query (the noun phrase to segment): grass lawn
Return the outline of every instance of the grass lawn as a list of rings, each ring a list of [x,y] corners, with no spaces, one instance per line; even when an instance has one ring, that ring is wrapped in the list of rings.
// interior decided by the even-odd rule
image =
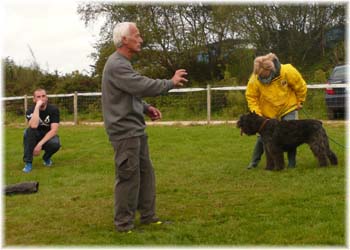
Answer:
[[[59,132],[63,148],[53,157],[54,165],[51,169],[42,165],[41,158],[35,158],[33,171],[28,174],[22,173],[22,141],[23,127],[4,127],[4,183],[11,184],[27,181],[37,181],[41,184],[37,194],[6,196],[4,200],[4,245],[9,246],[186,246],[301,246],[345,247],[346,242],[346,226],[345,149],[331,141],[330,145],[339,158],[339,167],[317,168],[318,164],[308,147],[304,145],[298,148],[297,168],[284,170],[279,172],[264,171],[265,158],[257,169],[246,170],[254,145],[256,137],[240,136],[240,131],[233,125],[219,125],[221,126],[157,127],[148,127],[151,157],[155,167],[157,187],[157,210],[159,217],[174,222],[170,225],[156,226],[141,226],[137,217],[136,230],[130,234],[118,233],[114,231],[113,218],[113,202],[114,176],[113,150],[102,127],[79,126],[75,127],[61,127]],[[330,137],[340,144],[345,145],[345,125],[327,125],[326,129]]]

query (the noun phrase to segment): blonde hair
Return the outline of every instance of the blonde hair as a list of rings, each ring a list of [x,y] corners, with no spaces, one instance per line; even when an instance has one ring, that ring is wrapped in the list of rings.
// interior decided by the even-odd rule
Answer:
[[[273,53],[270,53],[263,56],[256,57],[254,61],[254,64],[253,73],[257,75],[260,75],[262,71],[267,70],[272,71],[276,71],[276,69],[273,61],[276,59],[278,60],[277,56]]]

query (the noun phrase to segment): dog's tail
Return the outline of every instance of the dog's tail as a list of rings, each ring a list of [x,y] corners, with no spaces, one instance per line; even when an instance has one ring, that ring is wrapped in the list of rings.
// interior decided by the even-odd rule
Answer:
[[[329,145],[328,136],[325,130],[323,128],[323,132],[324,134],[327,138],[326,145],[325,144],[327,151],[327,153],[326,153],[329,160],[332,166],[333,165],[338,165],[338,160],[336,154],[331,150]]]
[[[327,153],[327,155],[329,159],[331,164],[334,165],[338,165],[338,161],[337,157],[334,152],[333,152],[329,149]]]

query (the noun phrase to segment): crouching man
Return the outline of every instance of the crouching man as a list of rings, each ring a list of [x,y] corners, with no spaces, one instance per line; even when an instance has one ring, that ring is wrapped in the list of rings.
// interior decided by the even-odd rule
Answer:
[[[34,105],[26,111],[26,117],[28,121],[28,127],[25,131],[23,140],[24,150],[24,154],[23,159],[25,163],[23,170],[26,174],[32,170],[32,166],[33,156],[38,156],[43,149],[45,152],[42,158],[43,163],[46,167],[50,167],[53,163],[51,159],[52,155],[58,151],[60,147],[60,142],[57,133],[59,125],[59,112],[58,108],[48,103],[48,98],[45,89],[36,89],[33,94],[33,99]]]

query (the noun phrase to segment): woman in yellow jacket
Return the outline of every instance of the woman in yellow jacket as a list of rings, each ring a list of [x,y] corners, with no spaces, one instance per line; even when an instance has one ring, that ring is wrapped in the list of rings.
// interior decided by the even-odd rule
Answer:
[[[254,69],[248,83],[246,93],[245,93],[250,111],[267,118],[271,118],[283,120],[289,120],[298,119],[298,110],[301,109],[306,97],[307,89],[306,83],[297,69],[290,64],[281,64],[275,54],[269,52],[269,54],[255,58],[254,63]],[[258,136],[251,161],[247,168],[250,169],[257,166],[263,153],[263,143],[260,136]],[[295,167],[296,163],[296,149],[295,149],[288,152],[288,167]]]

